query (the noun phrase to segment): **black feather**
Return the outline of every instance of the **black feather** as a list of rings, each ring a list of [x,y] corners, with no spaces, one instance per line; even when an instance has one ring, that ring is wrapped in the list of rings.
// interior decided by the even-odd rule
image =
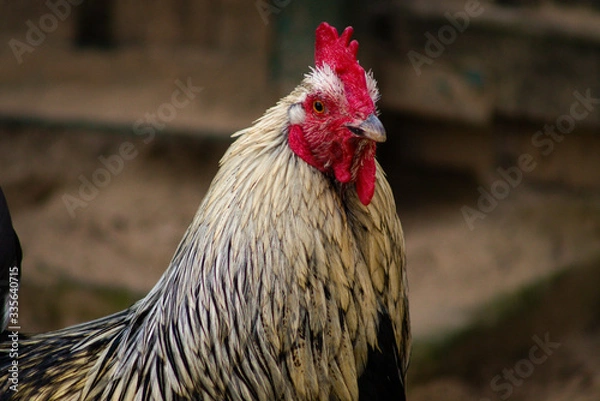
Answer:
[[[389,315],[381,313],[379,315],[380,320],[378,332],[378,349],[370,348],[369,350],[367,364],[365,370],[358,380],[359,388],[359,400],[394,401],[405,401],[406,397],[402,371],[398,362],[398,349],[396,345],[393,327]]]

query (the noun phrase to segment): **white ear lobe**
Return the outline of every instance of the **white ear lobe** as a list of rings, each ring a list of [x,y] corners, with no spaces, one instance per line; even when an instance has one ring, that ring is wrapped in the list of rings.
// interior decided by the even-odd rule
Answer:
[[[291,105],[288,110],[288,116],[290,125],[295,125],[303,123],[305,119],[305,112],[303,108],[301,103],[296,103],[292,105]]]

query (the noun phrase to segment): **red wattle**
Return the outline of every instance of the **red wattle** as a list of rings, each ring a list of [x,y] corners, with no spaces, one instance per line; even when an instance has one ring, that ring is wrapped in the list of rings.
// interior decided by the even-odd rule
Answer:
[[[358,197],[363,205],[368,206],[370,203],[374,195],[376,179],[376,169],[375,158],[371,155],[364,158],[363,165],[359,168],[355,185]]]
[[[333,164],[333,168],[336,179],[341,183],[347,183],[352,180],[351,167],[352,159],[343,159]]]

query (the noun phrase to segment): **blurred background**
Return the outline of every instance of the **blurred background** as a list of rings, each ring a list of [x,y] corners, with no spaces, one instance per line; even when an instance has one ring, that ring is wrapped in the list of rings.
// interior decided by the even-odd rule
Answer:
[[[379,147],[379,158],[394,189],[407,240],[414,348],[409,377],[410,400],[598,400],[600,395],[600,63],[600,2],[593,0],[460,0],[319,1],[277,0],[220,0],[202,1],[24,0],[0,2],[0,179],[25,253],[19,315],[24,332],[48,331],[124,309],[145,294],[161,276],[209,184],[234,131],[246,127],[297,84],[311,65],[315,27],[325,19],[337,27],[354,26],[362,65],[373,70],[380,86],[382,119],[388,131],[388,141]]]

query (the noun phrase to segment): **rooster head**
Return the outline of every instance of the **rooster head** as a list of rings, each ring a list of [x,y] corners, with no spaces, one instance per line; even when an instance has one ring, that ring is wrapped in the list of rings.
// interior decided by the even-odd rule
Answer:
[[[358,42],[350,39],[353,29],[348,26],[340,36],[336,29],[323,21],[316,30],[315,59],[315,67],[305,78],[303,82],[304,91],[299,100],[291,106],[288,113],[290,122],[288,138],[289,145],[293,152],[306,162],[324,173],[332,176],[341,184],[354,183],[360,201],[365,205],[369,204],[374,194],[376,175],[375,153],[376,143],[386,141],[385,129],[377,116],[376,102],[379,96],[375,80],[361,67],[356,58]]]

